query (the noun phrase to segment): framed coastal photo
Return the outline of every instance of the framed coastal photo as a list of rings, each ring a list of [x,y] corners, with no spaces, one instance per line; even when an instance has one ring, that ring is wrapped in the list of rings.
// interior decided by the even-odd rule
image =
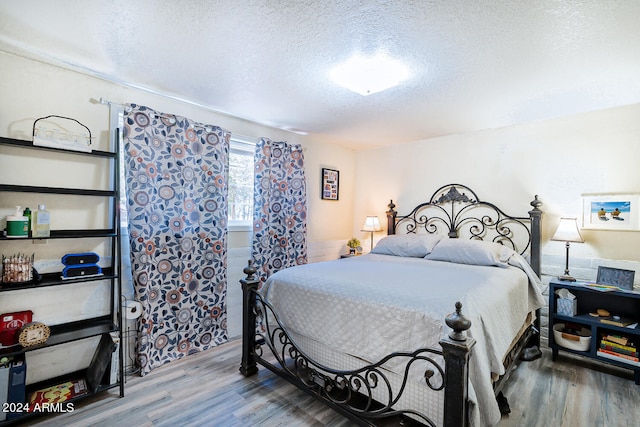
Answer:
[[[322,168],[321,183],[321,199],[326,200],[339,200],[339,172],[340,171],[326,168]]]
[[[583,194],[583,228],[588,229],[630,231],[640,231],[640,194]]]

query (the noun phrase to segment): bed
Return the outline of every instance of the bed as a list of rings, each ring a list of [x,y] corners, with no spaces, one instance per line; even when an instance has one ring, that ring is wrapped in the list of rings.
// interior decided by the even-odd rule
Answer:
[[[293,267],[274,273],[261,287],[250,261],[243,281],[243,352],[240,370],[243,375],[253,375],[261,364],[361,425],[417,425],[474,426],[495,424],[505,409],[501,391],[512,367],[524,353],[529,360],[539,356],[538,310],[544,303],[539,279],[540,267],[541,203],[536,195],[528,217],[509,216],[492,203],[480,200],[473,190],[461,184],[448,184],[437,189],[428,201],[418,205],[406,215],[399,215],[391,201],[387,215],[388,236],[380,240],[370,254],[332,261]]]

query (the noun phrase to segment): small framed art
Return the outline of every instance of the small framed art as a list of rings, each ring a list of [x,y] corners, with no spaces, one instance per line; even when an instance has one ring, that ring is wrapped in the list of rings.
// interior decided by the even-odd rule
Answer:
[[[633,290],[634,283],[635,271],[631,270],[620,269],[609,267],[599,266],[598,269],[596,283],[602,285],[611,286],[615,286],[625,290]]]
[[[640,194],[583,194],[583,228],[588,229],[612,230],[627,231],[640,231]]]
[[[321,199],[326,200],[339,200],[339,172],[340,171],[326,168],[322,168],[321,183]]]

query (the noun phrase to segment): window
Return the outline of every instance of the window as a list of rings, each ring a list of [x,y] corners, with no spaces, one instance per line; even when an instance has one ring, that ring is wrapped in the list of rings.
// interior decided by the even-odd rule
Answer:
[[[232,135],[230,143],[228,190],[228,226],[230,231],[251,231],[252,227],[254,189],[253,185],[254,173],[253,168],[255,145],[255,139],[236,135]],[[127,210],[127,193],[122,190],[120,204],[121,212],[121,227],[128,227]],[[126,189],[125,178],[124,156],[121,151],[120,183],[122,189]]]
[[[252,228],[254,185],[253,181],[254,177],[253,164],[254,160],[255,142],[252,138],[243,137],[236,135],[232,135],[230,143],[229,169],[228,192],[228,225],[230,231],[250,231]]]

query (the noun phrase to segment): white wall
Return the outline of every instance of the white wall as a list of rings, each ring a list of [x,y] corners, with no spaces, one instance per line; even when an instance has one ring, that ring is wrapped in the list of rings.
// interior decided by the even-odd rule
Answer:
[[[630,106],[498,129],[430,139],[398,146],[357,152],[357,182],[355,195],[353,231],[357,233],[365,216],[373,212],[383,218],[389,200],[393,199],[400,213],[407,212],[420,202],[428,199],[437,188],[447,183],[459,183],[469,185],[481,199],[492,201],[512,215],[525,216],[530,208],[529,203],[537,193],[544,204],[543,231],[544,253],[564,255],[564,243],[548,241],[562,216],[582,217],[582,193],[640,193],[640,169],[637,165],[640,154],[640,104]],[[572,244],[571,251],[573,256],[582,257],[640,261],[640,232],[582,230],[585,244]]]
[[[337,258],[351,234],[355,185],[355,152],[337,145],[320,144],[311,137],[299,135],[235,118],[177,99],[125,86],[76,71],[52,65],[26,57],[0,52],[0,67],[2,74],[0,81],[0,136],[30,140],[33,123],[37,118],[53,114],[71,117],[87,125],[97,139],[95,149],[109,150],[109,108],[89,100],[102,98],[117,103],[134,103],[148,106],[159,111],[185,116],[202,123],[217,125],[237,134],[302,144],[305,149],[308,198],[308,237],[310,258],[314,261]],[[65,171],[82,169],[80,174],[86,178],[78,187],[102,188],[106,178],[97,164],[87,166],[69,163],[55,155],[44,155],[6,147],[0,149],[0,182],[20,184],[74,186],[67,183],[51,184],[67,178]],[[0,299],[0,313],[26,309],[34,309],[34,320],[46,320],[50,325],[69,321],[66,311],[61,309],[67,301],[80,308],[73,319],[91,316],[104,308],[93,302],[98,291],[93,291],[89,285],[86,293],[76,293],[64,287],[56,287],[54,294],[58,303],[50,305],[49,292],[36,292],[35,300],[3,293]],[[247,233],[238,232],[229,235],[228,296],[229,336],[240,335],[240,286],[238,282],[249,254]],[[21,241],[17,250],[13,243],[0,241],[0,254],[11,254],[18,251],[36,254],[36,261],[43,265],[45,260],[57,260],[67,252],[100,251],[99,247],[90,245],[85,238],[75,242],[49,242],[43,246]],[[337,203],[320,200],[320,175],[322,166],[341,170],[340,199]],[[32,207],[38,204],[38,196],[7,193],[0,193],[0,228],[4,228],[4,217],[13,213],[15,204]],[[83,206],[76,206],[67,198],[62,197],[47,206],[52,216],[52,229],[63,227],[72,210],[76,213],[83,210]],[[51,367],[67,363],[69,355],[65,350],[55,354],[47,353]],[[38,362],[30,365],[29,383],[48,375]],[[53,165],[55,173],[46,175],[40,172],[45,168]],[[107,219],[89,215],[83,221],[103,221]],[[75,362],[81,365],[86,358],[79,356]]]

